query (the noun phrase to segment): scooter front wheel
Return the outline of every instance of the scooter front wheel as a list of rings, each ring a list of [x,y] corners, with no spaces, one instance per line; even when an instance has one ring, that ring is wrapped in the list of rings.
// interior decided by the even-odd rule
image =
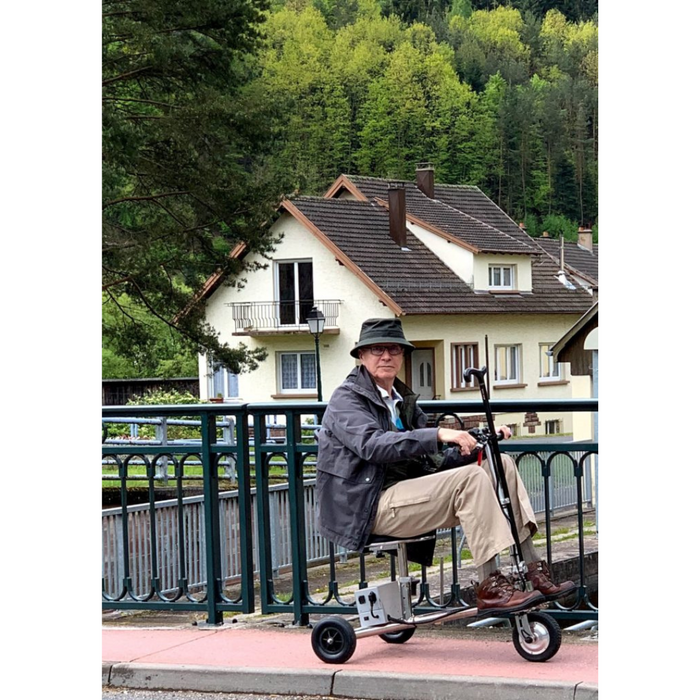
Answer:
[[[555,619],[545,613],[539,612],[530,612],[522,616],[527,618],[530,632],[523,630],[517,622],[513,627],[513,643],[519,654],[528,661],[537,662],[544,662],[553,657],[559,650],[562,639],[561,629]]]
[[[322,620],[315,625],[312,631],[311,641],[313,650],[322,661],[329,663],[341,664],[350,659],[356,649],[357,639],[354,629],[347,620],[341,617],[333,616]]]
[[[413,627],[414,628],[409,628],[395,632],[390,632],[378,635],[382,640],[388,643],[395,644],[401,644],[407,642],[414,634],[417,628]]]

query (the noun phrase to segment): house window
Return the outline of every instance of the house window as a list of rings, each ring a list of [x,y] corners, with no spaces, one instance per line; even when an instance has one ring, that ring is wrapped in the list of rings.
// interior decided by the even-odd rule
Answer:
[[[276,300],[279,305],[279,321],[281,325],[299,325],[304,324],[314,302],[312,261],[300,261],[276,262]]]
[[[489,288],[498,289],[515,289],[515,265],[505,266],[489,265]]]
[[[494,380],[495,384],[520,383],[520,364],[521,346],[517,345],[497,345],[495,348],[495,361]]]
[[[558,420],[546,420],[545,423],[545,434],[549,435],[560,434],[561,430],[560,421]]]
[[[315,354],[311,352],[283,352],[278,354],[278,379],[279,393],[314,393],[316,389],[316,367]]]
[[[461,344],[452,344],[451,349],[451,384],[452,390],[457,390],[475,387],[475,380],[472,378],[468,383],[464,381],[464,371],[468,368],[478,368],[478,343],[463,343]]]
[[[553,357],[547,354],[553,345],[550,344],[540,344],[539,349],[540,363],[540,380],[561,380],[561,370],[560,363],[554,361]]]
[[[221,395],[225,400],[239,397],[238,380],[238,376],[219,363],[213,363],[210,376],[209,389],[209,398],[215,398]]]

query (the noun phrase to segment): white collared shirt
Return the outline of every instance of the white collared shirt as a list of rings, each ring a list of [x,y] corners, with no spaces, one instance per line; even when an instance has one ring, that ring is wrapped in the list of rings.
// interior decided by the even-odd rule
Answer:
[[[392,422],[400,428],[404,427],[401,423],[399,415],[399,409],[398,404],[403,401],[401,396],[392,385],[391,395],[383,388],[379,386],[378,387],[380,394],[391,415]]]

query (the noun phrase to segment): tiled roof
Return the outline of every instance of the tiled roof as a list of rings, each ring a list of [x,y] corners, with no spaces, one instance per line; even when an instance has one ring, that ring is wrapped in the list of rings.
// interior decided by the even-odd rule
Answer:
[[[481,252],[516,253],[538,253],[537,249],[528,235],[477,187],[435,184],[435,198],[429,198],[412,182],[351,175],[345,175],[368,199],[379,198],[386,201],[388,186],[397,185],[405,188],[407,212],[427,223],[437,227],[476,248]]]
[[[574,270],[597,282],[598,278],[598,245],[594,243],[592,252],[574,242],[565,241],[564,248],[564,262]],[[534,239],[535,243],[558,262],[560,259],[560,239],[538,237]]]
[[[389,232],[389,216],[386,208],[374,202],[301,196],[293,199],[292,204],[380,288],[399,305],[405,314],[526,313],[582,313],[591,306],[591,296],[579,287],[570,291],[557,280],[558,265],[546,255],[532,256],[533,293],[496,294],[475,292],[408,230],[406,250],[401,249],[392,239]]]
[[[459,313],[463,306],[463,299],[470,289],[465,283],[408,230],[406,250],[401,249],[390,236],[388,211],[379,204],[349,200],[329,199],[318,197],[297,197],[291,201],[315,226],[407,313],[435,313],[436,308],[443,308],[445,313]]]
[[[476,186],[442,184],[436,183],[434,187],[435,198],[481,221],[521,240],[528,241],[531,246],[531,238],[495,203],[490,199]]]

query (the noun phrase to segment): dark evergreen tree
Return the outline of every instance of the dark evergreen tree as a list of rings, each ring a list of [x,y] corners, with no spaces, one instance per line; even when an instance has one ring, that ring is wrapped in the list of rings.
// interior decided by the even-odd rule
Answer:
[[[541,18],[550,10],[555,9],[559,11],[570,21],[583,21],[596,18],[598,13],[598,0],[471,0],[472,5],[475,10],[481,9],[490,10],[500,6],[511,6],[524,12],[528,11],[537,17]]]
[[[265,355],[225,346],[203,321],[201,306],[194,306],[187,315],[180,315],[200,285],[217,270],[230,274],[232,283],[245,268],[228,254],[236,244],[245,244],[250,251],[270,251],[267,229],[260,226],[271,214],[285,182],[270,180],[262,155],[270,146],[271,102],[265,95],[257,95],[249,88],[266,0],[103,0],[103,294],[111,313],[105,313],[104,333],[117,349],[122,345],[129,350],[150,344],[150,325],[143,320],[149,316],[178,331],[189,347],[213,353],[234,371],[253,366]]]
[[[554,188],[552,200],[552,207],[555,212],[561,214],[574,221],[579,221],[580,217],[579,198],[578,192],[579,190],[573,164],[569,158],[564,158],[555,165],[553,179]]]

